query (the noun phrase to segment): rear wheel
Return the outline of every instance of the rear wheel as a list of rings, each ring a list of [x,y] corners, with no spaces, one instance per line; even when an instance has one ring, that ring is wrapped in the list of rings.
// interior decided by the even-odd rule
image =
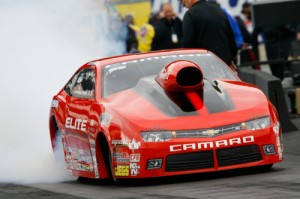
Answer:
[[[55,135],[54,145],[54,149],[53,151],[55,159],[59,162],[63,162],[65,161],[64,157],[64,153],[62,140],[60,131],[58,128]]]
[[[53,152],[55,160],[61,162],[59,161],[64,161],[64,153],[62,139],[61,132],[58,126],[57,120],[56,120],[55,116],[52,116],[50,122],[50,129],[51,139],[51,143],[53,147]]]

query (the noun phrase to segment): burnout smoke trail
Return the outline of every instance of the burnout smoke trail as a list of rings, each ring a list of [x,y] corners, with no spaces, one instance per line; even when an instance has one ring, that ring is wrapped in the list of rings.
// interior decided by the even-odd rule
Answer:
[[[120,54],[122,50],[122,43],[108,44],[104,36],[105,28],[101,29],[99,25],[105,24],[105,12],[100,2],[93,0],[67,0],[63,1],[57,0],[36,0],[20,1],[1,0],[0,5],[0,24],[1,28],[0,35],[0,56],[1,76],[0,80],[1,90],[0,117],[1,123],[0,130],[0,155],[1,159],[0,170],[0,182],[32,183],[37,182],[56,182],[70,179],[65,172],[64,163],[58,164],[53,157],[48,128],[48,117],[51,99],[64,85],[79,66],[91,60],[101,58],[111,54]],[[101,19],[101,22],[92,19]],[[111,49],[120,49],[115,52]]]

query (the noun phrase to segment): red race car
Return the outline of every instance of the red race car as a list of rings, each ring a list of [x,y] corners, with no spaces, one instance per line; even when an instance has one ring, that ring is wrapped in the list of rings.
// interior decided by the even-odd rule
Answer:
[[[56,140],[62,143],[67,170],[72,175],[81,177],[105,179],[110,178],[116,181],[123,178],[144,178],[216,171],[257,166],[269,169],[275,163],[282,161],[283,157],[282,132],[277,111],[261,90],[254,86],[241,81],[227,65],[212,53],[207,50],[171,50],[118,56],[92,61],[80,67],[61,91],[53,97],[49,118],[51,142],[54,150],[58,146]]]

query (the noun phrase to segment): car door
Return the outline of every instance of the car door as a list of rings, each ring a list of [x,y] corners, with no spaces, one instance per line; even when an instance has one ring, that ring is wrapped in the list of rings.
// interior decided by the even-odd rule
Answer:
[[[65,123],[64,125],[65,129],[64,135],[65,139],[64,148],[66,161],[68,170],[76,171],[77,175],[90,177],[89,176],[94,175],[94,168],[92,152],[90,146],[90,141],[88,131],[89,126],[90,122],[90,111],[91,107],[95,100],[95,73],[94,68],[84,68],[78,72],[70,82],[69,89],[69,96],[66,100]],[[85,173],[80,175],[78,172]]]

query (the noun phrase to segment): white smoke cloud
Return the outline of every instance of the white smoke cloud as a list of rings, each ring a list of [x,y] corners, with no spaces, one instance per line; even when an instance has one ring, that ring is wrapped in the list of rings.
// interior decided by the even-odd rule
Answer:
[[[0,111],[0,182],[11,182],[24,183],[61,181],[70,179],[65,173],[64,163],[58,165],[53,156],[48,128],[48,117],[50,105],[53,96],[61,89],[78,67],[89,61],[96,59],[123,52],[123,44],[106,41],[105,36],[106,15],[101,0],[15,0],[0,0],[0,65],[1,69],[0,76],[1,94]]]

